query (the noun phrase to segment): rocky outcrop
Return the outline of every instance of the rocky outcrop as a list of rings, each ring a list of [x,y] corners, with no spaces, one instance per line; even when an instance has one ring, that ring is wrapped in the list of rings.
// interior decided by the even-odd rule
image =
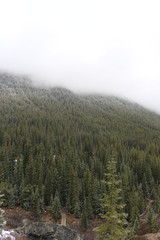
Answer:
[[[57,224],[42,222],[36,222],[29,226],[26,233],[29,240],[82,240],[82,239],[78,233],[64,226],[62,226]]]

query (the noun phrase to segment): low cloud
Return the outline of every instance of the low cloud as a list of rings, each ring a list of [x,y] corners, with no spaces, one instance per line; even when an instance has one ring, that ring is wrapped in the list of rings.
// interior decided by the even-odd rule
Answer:
[[[13,1],[7,0],[1,3],[0,26],[0,69],[16,73],[29,74],[36,82],[54,86],[63,86],[77,92],[95,92],[109,94],[114,94],[126,97],[154,110],[160,112],[160,87],[159,83],[160,79],[160,49],[159,44],[160,34],[159,27],[160,17],[158,9],[160,5],[159,1],[132,1],[120,1],[116,0],[110,1],[68,1],[36,0],[32,1],[18,0]]]

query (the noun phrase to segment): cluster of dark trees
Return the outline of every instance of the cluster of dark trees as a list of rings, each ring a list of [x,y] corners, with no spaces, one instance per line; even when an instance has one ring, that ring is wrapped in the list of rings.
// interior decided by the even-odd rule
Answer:
[[[23,85],[18,88],[16,84],[11,86],[14,93],[7,96],[1,94],[0,101],[0,190],[4,195],[3,204],[12,209],[15,205],[21,205],[25,210],[34,209],[39,217],[45,207],[49,206],[56,220],[60,217],[57,209],[65,207],[68,213],[71,213],[78,217],[82,216],[91,219],[96,215],[104,212],[102,201],[106,189],[106,185],[103,180],[111,157],[111,146],[115,154],[116,164],[116,172],[122,182],[122,196],[125,207],[125,212],[128,213],[128,219],[133,225],[145,208],[146,197],[154,199],[154,211],[159,214],[160,208],[160,140],[160,118],[159,116],[131,103],[113,97],[89,96],[82,96],[76,95],[64,89],[40,89]]]

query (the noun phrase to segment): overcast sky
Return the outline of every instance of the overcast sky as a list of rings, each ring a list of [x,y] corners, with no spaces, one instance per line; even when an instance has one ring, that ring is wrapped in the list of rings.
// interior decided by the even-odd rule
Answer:
[[[77,92],[93,92],[114,94],[126,97],[137,102],[160,112],[160,1],[149,0],[83,0],[13,0],[0,0],[0,69],[21,73],[28,74],[38,81],[55,86],[57,85],[66,87]]]

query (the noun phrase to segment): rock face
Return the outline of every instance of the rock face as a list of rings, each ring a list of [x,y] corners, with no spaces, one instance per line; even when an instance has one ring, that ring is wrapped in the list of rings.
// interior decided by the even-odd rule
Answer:
[[[29,240],[83,240],[78,233],[68,228],[57,224],[42,222],[36,222],[29,226],[27,232],[27,236]]]

